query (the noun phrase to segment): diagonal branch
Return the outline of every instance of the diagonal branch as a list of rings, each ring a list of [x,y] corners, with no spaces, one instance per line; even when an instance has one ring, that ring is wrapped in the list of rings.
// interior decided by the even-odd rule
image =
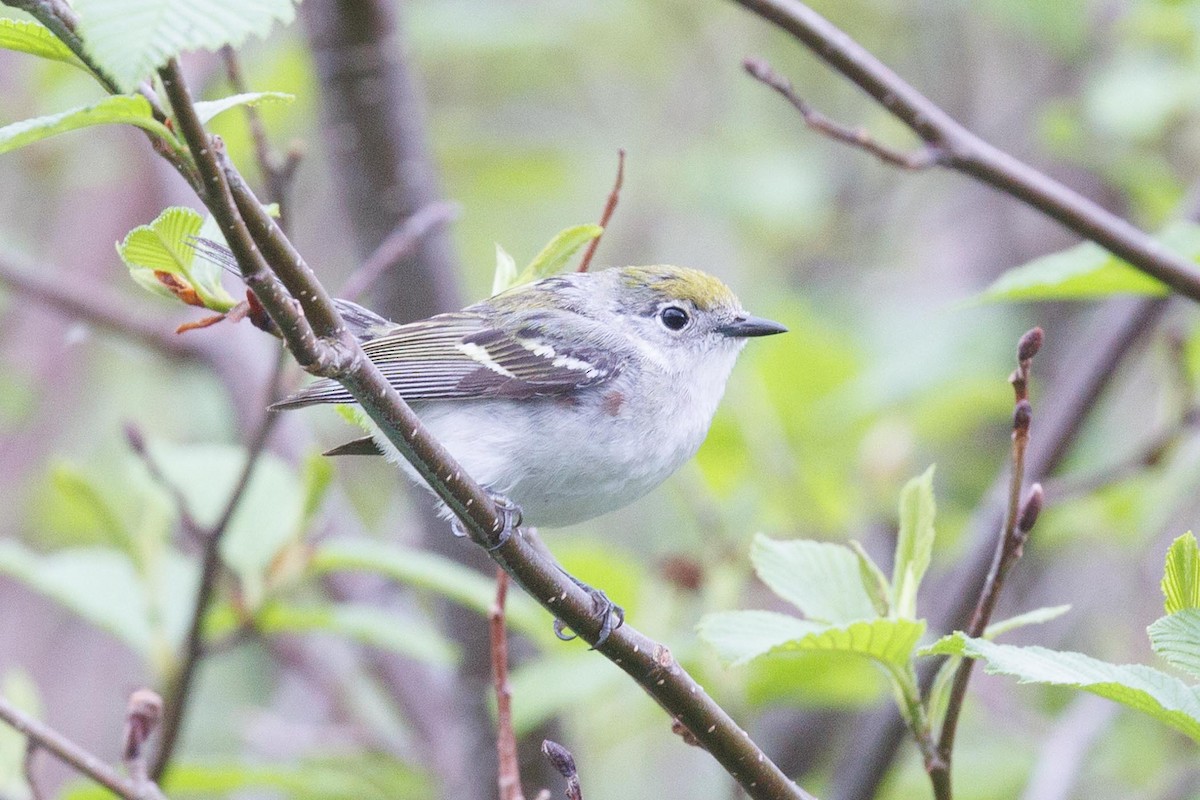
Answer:
[[[591,596],[546,559],[520,534],[503,538],[504,521],[493,502],[426,430],[420,420],[369,359],[342,322],[327,293],[267,215],[231,164],[222,165],[223,150],[201,125],[177,64],[173,60],[159,72],[178,123],[208,190],[205,199],[264,308],[278,324],[293,354],[312,373],[339,380],[459,520],[467,534],[537,600],[589,643],[596,644],[600,627]],[[689,730],[751,797],[774,800],[811,797],[782,773],[678,663],[666,648],[625,625],[595,647],[632,677]]]
[[[989,144],[965,128],[834,25],[797,0],[736,0],[739,4],[790,33],[833,68],[851,80],[916,133],[936,155],[936,163],[969,175],[1046,214],[1077,234],[1091,240],[1190,299],[1200,302],[1200,270],[1191,261],[1168,249],[1140,229],[1036,169]],[[886,148],[850,141],[891,163]],[[844,137],[833,132],[847,130],[831,122],[826,132],[845,141]]]

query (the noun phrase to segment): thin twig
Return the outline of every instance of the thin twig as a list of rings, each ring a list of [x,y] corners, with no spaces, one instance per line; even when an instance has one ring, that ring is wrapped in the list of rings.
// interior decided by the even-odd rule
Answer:
[[[423,207],[400,223],[350,277],[339,292],[339,296],[351,300],[356,300],[372,287],[381,277],[415,252],[424,237],[452,221],[458,216],[460,209],[457,204],[447,201],[436,201]]]
[[[620,193],[623,185],[626,152],[622,147],[618,152],[618,168],[613,187],[609,194],[598,225],[603,229],[601,233],[591,241],[586,249],[578,267],[577,272],[586,272],[588,268],[612,217],[619,200]]]
[[[928,169],[941,163],[943,154],[940,148],[930,145],[908,152],[893,149],[876,141],[864,127],[853,128],[840,124],[818,111],[796,93],[791,82],[774,71],[765,60],[758,58],[745,58],[742,64],[746,72],[784,97],[800,114],[806,125],[815,131],[832,139],[863,150],[887,163],[900,168],[916,171]]]
[[[625,624],[599,644],[597,639],[605,621],[595,619],[593,598],[519,535],[500,538],[506,523],[493,501],[430,434],[396,390],[363,353],[360,344],[345,327],[327,293],[265,212],[236,170],[224,158],[223,147],[204,130],[175,61],[159,71],[178,124],[209,190],[204,197],[264,308],[278,324],[294,356],[312,373],[339,380],[458,519],[469,536],[551,613],[626,672],[693,733],[699,742],[754,799],[812,797],[783,774],[720,706],[716,704],[664,648]]]
[[[128,300],[97,286],[82,287],[74,276],[69,280],[48,278],[43,275],[65,276],[66,272],[48,266],[37,270],[19,266],[4,255],[0,255],[0,283],[25,297],[103,330],[118,334],[168,358],[204,362],[209,361],[204,351],[185,338],[164,332],[162,323],[121,313],[119,309],[129,304]]]
[[[566,748],[559,744],[547,739],[543,741],[542,748],[543,753],[553,766],[567,781],[566,792],[567,800],[582,800],[582,791],[573,756]]]
[[[291,185],[302,154],[298,147],[294,146],[289,149],[286,155],[282,155],[272,146],[258,108],[252,104],[246,104],[243,108],[254,146],[257,163],[268,191],[268,197],[279,204],[281,224],[285,224],[291,218],[287,212]],[[248,90],[236,51],[227,44],[220,52],[229,83],[236,93],[245,94]]]
[[[22,767],[24,776],[30,792],[31,800],[44,800],[45,796],[35,774],[36,757],[41,748],[37,741],[32,738],[27,738]]]
[[[281,395],[280,387],[286,363],[281,351],[268,384],[266,399],[258,425],[249,439],[245,461],[227,501],[216,522],[210,528],[197,531],[198,538],[203,542],[201,577],[193,605],[192,614],[179,665],[168,690],[164,710],[160,742],[149,772],[153,780],[161,780],[170,761],[181,730],[197,668],[205,653],[203,635],[205,618],[211,605],[222,570],[220,547],[224,535],[246,492],[278,418],[277,414],[265,409]]]
[[[489,614],[489,625],[494,689],[497,703],[497,735],[498,783],[500,800],[524,800],[521,784],[516,739],[512,721],[511,688],[509,681],[507,633],[505,619],[505,606],[508,584],[508,574],[501,568],[496,569],[496,597]]]
[[[973,134],[834,25],[798,0],[736,0],[739,4],[786,30],[824,61],[860,87],[919,136],[936,154],[936,163],[969,175],[1039,210],[1081,236],[1091,240],[1190,299],[1200,302],[1200,269],[1188,259],[1172,251],[1125,220]],[[824,132],[868,150],[892,164],[896,162],[888,150],[834,133],[845,128],[831,123]]]
[[[13,706],[6,697],[0,694],[0,719],[54,756],[126,800],[166,800],[155,784],[144,787],[142,792],[130,781],[119,775],[112,767],[65,736]]]
[[[1024,544],[1038,517],[1044,501],[1044,494],[1040,484],[1035,483],[1022,502],[1026,450],[1029,441],[1032,410],[1028,398],[1029,373],[1032,360],[1042,346],[1043,334],[1040,328],[1035,328],[1024,335],[1020,341],[1017,354],[1018,365],[1010,378],[1015,398],[1013,422],[1011,464],[1007,512],[997,544],[993,561],[965,634],[972,637],[982,636],[989,623],[1007,574],[1023,553]],[[963,658],[956,669],[951,686],[938,742],[936,759],[927,759],[927,769],[938,800],[950,800],[952,795],[950,770],[958,720],[974,663],[973,659]]]

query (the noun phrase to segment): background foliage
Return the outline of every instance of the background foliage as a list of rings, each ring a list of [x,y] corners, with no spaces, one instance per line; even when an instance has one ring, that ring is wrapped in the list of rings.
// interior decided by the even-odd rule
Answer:
[[[785,322],[792,332],[748,348],[701,456],[652,496],[610,517],[545,537],[571,572],[607,590],[640,629],[664,643],[788,770],[820,795],[850,747],[854,715],[891,699],[869,663],[831,654],[786,654],[728,670],[694,633],[702,614],[739,608],[788,610],[754,578],[749,554],[756,533],[776,539],[859,540],[888,573],[902,486],[936,462],[937,527],[930,574],[945,574],[962,554],[967,520],[1006,461],[1012,348],[1022,330],[1040,323],[1049,341],[1035,368],[1033,407],[1050,412],[1079,358],[1111,322],[1112,306],[1095,301],[1016,303],[995,296],[1037,296],[1045,268],[1017,285],[993,283],[1003,271],[1076,244],[1052,223],[954,174],[903,174],[806,131],[790,109],[740,70],[744,55],[764,55],[831,117],[860,122],[897,146],[909,141],[890,118],[780,35],[733,5],[670,2],[491,2],[423,0],[402,7],[407,44],[428,103],[428,134],[446,194],[462,206],[453,231],[464,301],[489,293],[497,242],[524,265],[561,229],[597,218],[621,146],[629,153],[622,202],[598,252],[598,264],[678,262],[720,274],[755,312]],[[245,427],[261,404],[253,392],[230,393],[224,376],[86,327],[8,292],[0,297],[0,525],[0,667],[6,690],[100,753],[114,757],[127,692],[172,672],[197,577],[196,545],[181,534],[177,506],[129,447],[124,428],[134,424],[203,526],[236,479]],[[247,785],[298,796],[428,796],[408,709],[383,698],[365,651],[399,652],[412,667],[447,676],[461,653],[436,622],[445,595],[480,611],[491,597],[488,582],[398,547],[417,542],[416,505],[385,466],[313,458],[354,430],[334,414],[315,410],[283,421],[222,552],[233,575],[207,625],[220,647],[205,661],[183,741],[177,793],[222,794]],[[1197,2],[861,2],[813,4],[972,129],[1153,231],[1195,216],[1200,12]],[[1145,627],[1162,615],[1158,583],[1167,546],[1195,522],[1200,443],[1187,427],[1156,462],[1099,489],[1053,492],[1000,615],[1070,602],[1068,615],[1012,635],[1012,642],[1081,651],[1113,663],[1152,663]],[[112,246],[171,204],[195,204],[133,128],[109,126],[49,139],[0,158],[0,251],[61,284],[111,287],[123,313],[171,328],[200,314],[147,296],[130,281]],[[1076,695],[980,676],[972,686],[959,743],[960,797],[1040,796],[1042,775],[1080,751],[1069,780],[1078,797],[1187,797],[1199,790],[1192,742],[1158,723]],[[520,731],[552,722],[577,757],[588,797],[728,797],[729,782],[704,754],[680,745],[658,709],[606,662],[551,639],[545,614],[517,604],[511,625],[528,636],[513,682]],[[332,183],[309,47],[295,24],[241,50],[251,88],[296,96],[260,107],[274,140],[306,142],[289,216],[295,239],[330,287],[339,286],[358,263]],[[1119,372],[1068,458],[1067,479],[1123,464],[1190,408],[1200,355],[1193,309],[1176,303]],[[0,125],[100,100],[95,84],[72,66],[0,51]],[[243,323],[184,334],[226,353],[262,387],[274,361],[268,342]],[[882,795],[907,798],[927,791],[916,751],[907,743]],[[327,599],[325,577],[352,568],[377,576],[362,603]],[[230,112],[214,122],[239,166],[252,173],[253,154],[242,118]],[[230,95],[217,60],[202,54],[187,63],[206,100]],[[23,798],[19,749],[0,733],[0,794]],[[1084,247],[1055,256],[1060,271],[1115,267]],[[930,579],[919,602],[928,609],[944,601]],[[249,613],[258,621],[255,636],[237,633]],[[69,776],[44,766],[55,786]]]

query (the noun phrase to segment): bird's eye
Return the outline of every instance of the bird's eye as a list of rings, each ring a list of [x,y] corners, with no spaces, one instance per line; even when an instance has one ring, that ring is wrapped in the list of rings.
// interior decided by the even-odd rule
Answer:
[[[684,328],[688,323],[690,318],[687,312],[683,309],[676,306],[669,306],[662,309],[660,313],[660,320],[664,326],[673,331],[678,331]]]

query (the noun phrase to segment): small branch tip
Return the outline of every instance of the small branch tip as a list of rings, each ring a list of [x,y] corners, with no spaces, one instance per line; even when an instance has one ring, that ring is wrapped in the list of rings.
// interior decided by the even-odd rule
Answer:
[[[1015,404],[1013,419],[1013,430],[1017,433],[1024,433],[1028,432],[1032,418],[1032,407],[1028,400],[1022,399]]]
[[[1044,505],[1044,492],[1041,483],[1034,483],[1020,511],[1017,528],[1020,533],[1027,534],[1032,530]]]
[[[1044,342],[1044,332],[1042,328],[1038,327],[1034,327],[1023,335],[1019,341],[1017,355],[1019,362],[1028,362],[1038,353]]]

